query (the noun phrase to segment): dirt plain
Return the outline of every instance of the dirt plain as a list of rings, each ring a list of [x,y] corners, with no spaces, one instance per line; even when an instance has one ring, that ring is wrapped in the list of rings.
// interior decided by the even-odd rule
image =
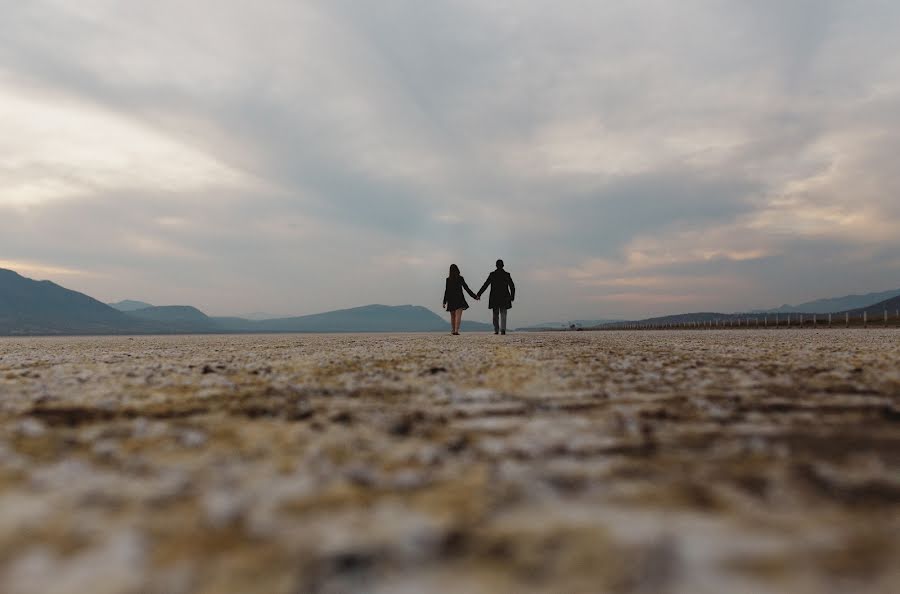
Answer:
[[[894,594],[900,585],[900,330],[811,330],[531,333],[506,335],[303,335],[0,339],[0,592],[11,594],[466,593],[851,593]]]

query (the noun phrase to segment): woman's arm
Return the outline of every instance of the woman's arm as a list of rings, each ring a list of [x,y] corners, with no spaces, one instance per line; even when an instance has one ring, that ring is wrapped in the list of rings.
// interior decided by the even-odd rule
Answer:
[[[443,298],[443,304],[446,308],[448,301],[449,286],[450,282],[449,277],[445,282],[445,290]]]
[[[466,291],[472,298],[477,300],[480,299],[480,296],[471,291],[463,277],[462,279],[461,277],[462,286]]]

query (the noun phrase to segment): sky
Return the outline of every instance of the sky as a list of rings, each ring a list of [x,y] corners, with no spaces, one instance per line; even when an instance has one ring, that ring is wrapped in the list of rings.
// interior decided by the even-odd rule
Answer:
[[[689,311],[739,311],[847,294],[900,288],[900,4],[893,0],[520,0],[154,0],[0,0],[0,265],[110,301],[128,298],[159,304],[192,304],[211,314],[305,314],[371,303],[423,305],[439,312],[447,268],[456,262],[475,291],[500,257],[519,288],[512,323],[634,317]],[[466,314],[466,319],[489,319],[486,298]]]

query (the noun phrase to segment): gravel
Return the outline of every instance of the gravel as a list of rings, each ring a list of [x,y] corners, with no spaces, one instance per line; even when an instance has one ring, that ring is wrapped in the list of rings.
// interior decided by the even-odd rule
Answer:
[[[278,594],[365,592],[569,593],[590,592],[676,594],[856,592],[886,594],[900,590],[900,330],[817,330],[525,333],[507,335],[326,335],[27,338],[0,338],[0,591],[12,594],[153,593]]]

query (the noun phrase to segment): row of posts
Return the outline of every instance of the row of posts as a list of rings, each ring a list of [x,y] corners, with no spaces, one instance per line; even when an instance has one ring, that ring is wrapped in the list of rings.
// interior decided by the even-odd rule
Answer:
[[[846,327],[850,327],[851,323],[861,322],[863,327],[868,327],[877,320],[874,316],[870,319],[867,311],[863,311],[861,317],[851,318],[850,313],[836,314],[814,314],[808,317],[803,314],[792,315],[787,313],[782,317],[775,313],[770,323],[770,315],[743,317],[733,317],[700,321],[657,323],[646,323],[638,322],[607,325],[603,329],[649,330],[680,329],[762,328],[770,328],[791,327],[798,325],[802,328],[809,323],[813,328],[820,327],[833,327],[837,324]],[[890,312],[886,308],[883,312],[883,325],[887,326],[891,320]],[[894,312],[893,319],[900,325],[900,308]]]

